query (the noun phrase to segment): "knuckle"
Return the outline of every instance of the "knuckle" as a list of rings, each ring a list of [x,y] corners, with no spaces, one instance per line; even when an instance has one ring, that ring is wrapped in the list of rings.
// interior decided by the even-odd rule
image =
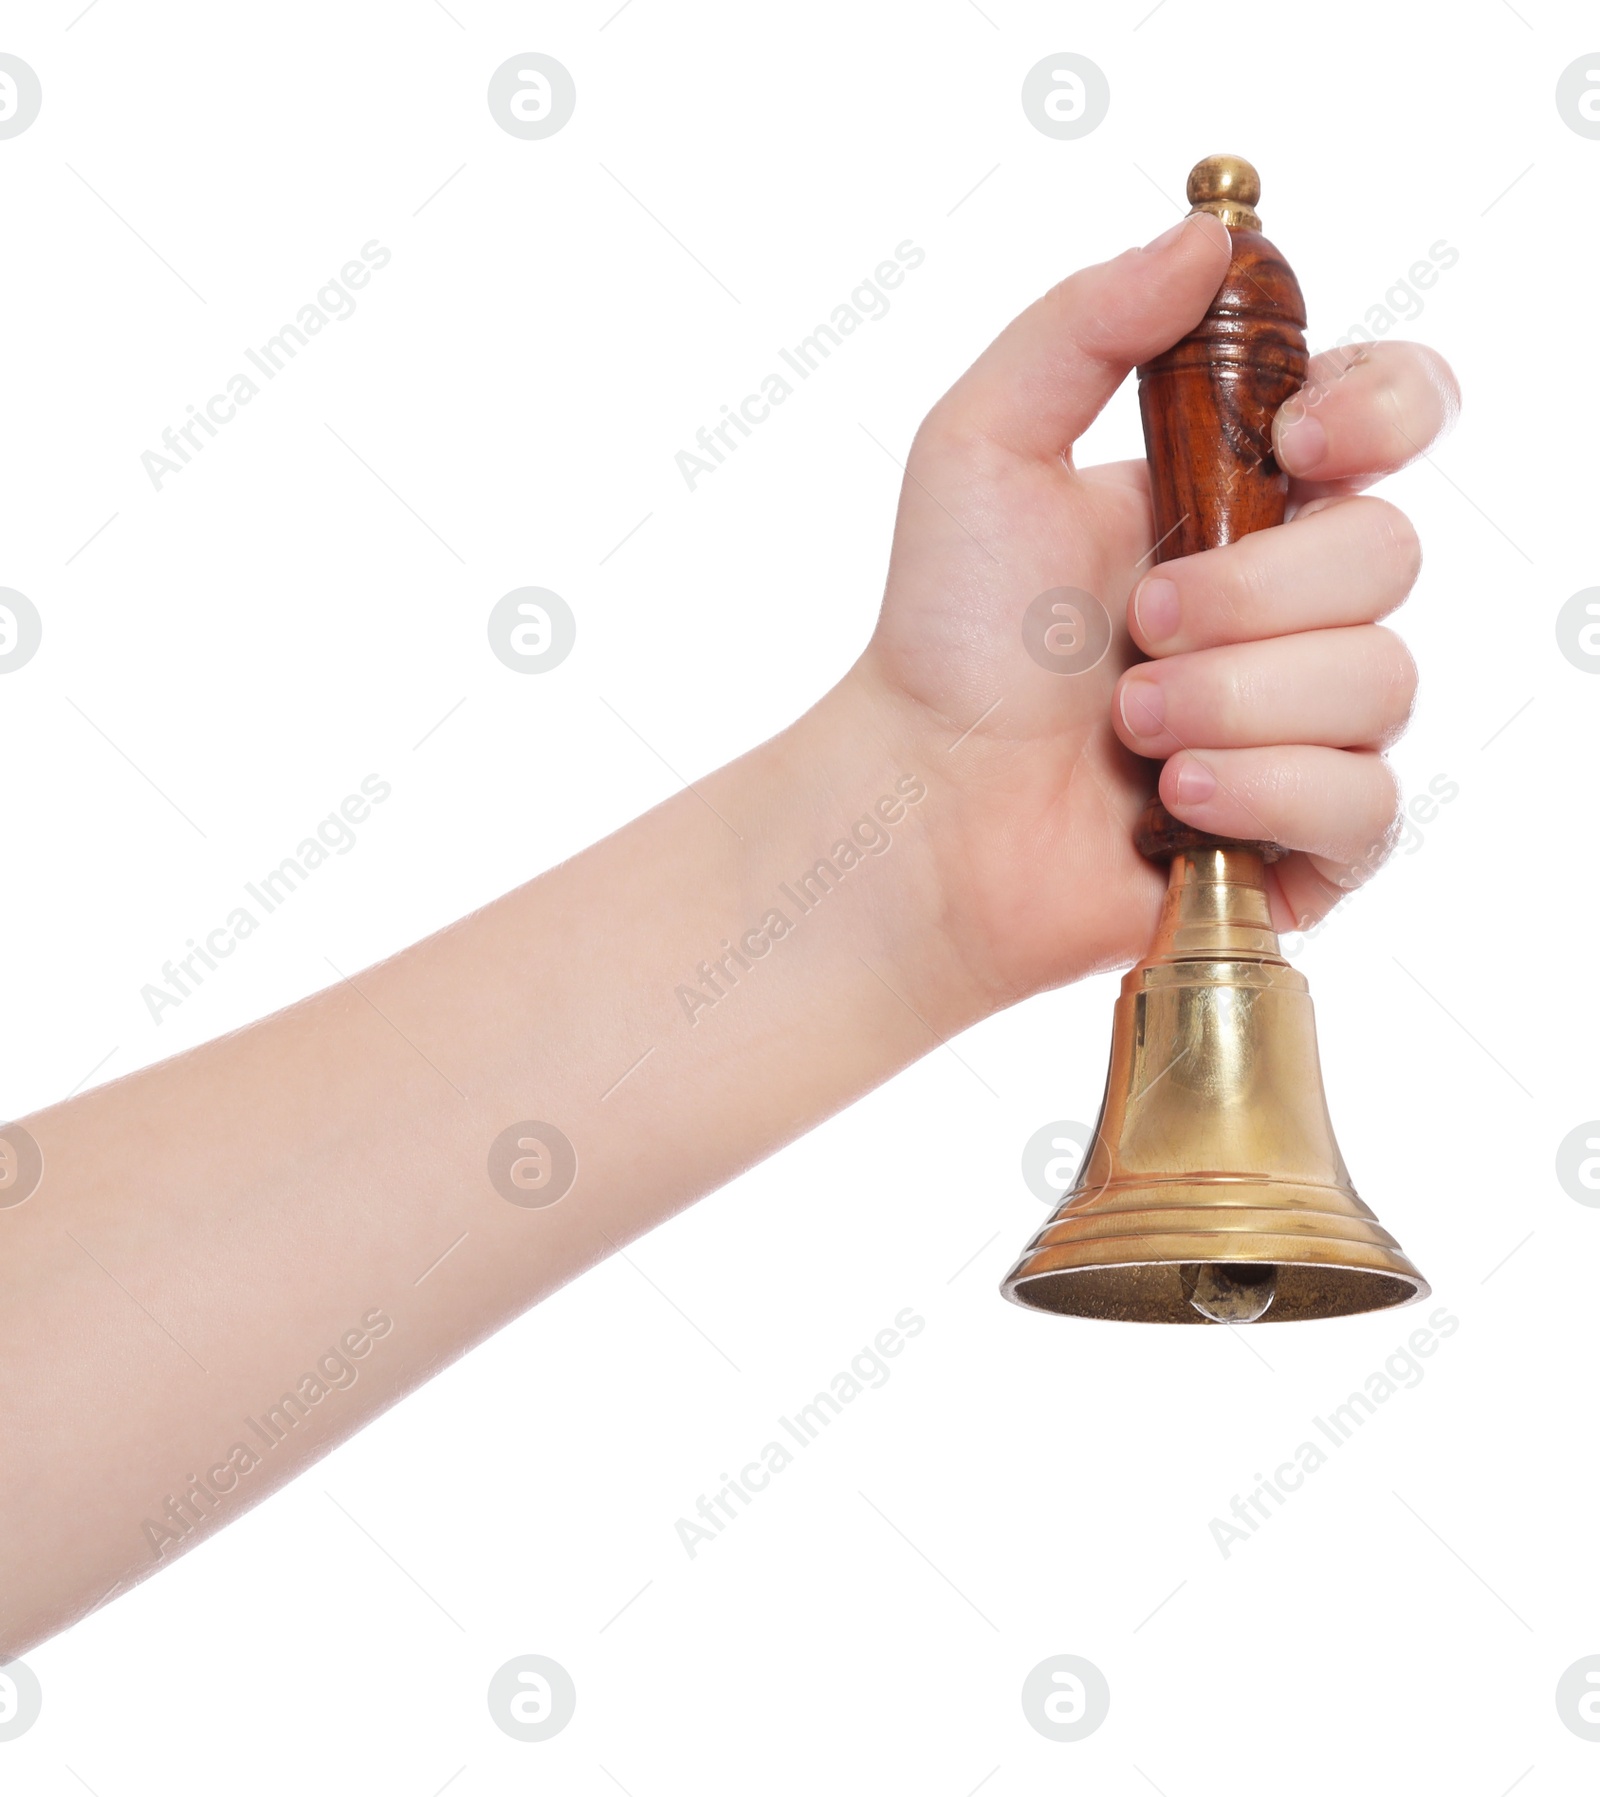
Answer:
[[[906,460],[924,461],[941,459],[970,440],[971,426],[965,414],[965,395],[959,382],[936,401],[926,414],[914,435]]]
[[[1093,291],[1097,269],[1091,266],[1072,271],[1053,284],[1036,304],[1050,311],[1075,313],[1084,309],[1084,301]]]
[[[1383,742],[1391,742],[1404,731],[1415,705],[1419,681],[1417,664],[1406,644],[1398,635],[1382,626],[1372,626],[1371,670]]]
[[[1421,571],[1422,549],[1420,537],[1408,516],[1389,500],[1373,497],[1364,497],[1358,501],[1366,514],[1366,521],[1376,541],[1377,551],[1386,572],[1392,573],[1399,582],[1401,595],[1409,592]]]
[[[1328,857],[1323,878],[1340,898],[1367,883],[1389,858],[1401,836],[1401,787],[1381,753],[1369,750],[1341,751],[1333,780],[1340,802],[1336,809],[1338,821],[1329,831],[1322,850]]]
[[[1391,856],[1402,835],[1402,789],[1398,776],[1382,753],[1365,758],[1372,778],[1373,796],[1369,842],[1354,862],[1360,884],[1373,875]]]
[[[1415,349],[1420,375],[1431,393],[1438,415],[1438,434],[1442,434],[1452,427],[1460,411],[1462,401],[1459,383],[1451,364],[1437,351],[1425,345],[1415,345]]]
[[[1399,777],[1385,756],[1379,755],[1371,758],[1375,776],[1375,814],[1384,843],[1385,857],[1394,846],[1400,832],[1403,798],[1403,790]]]
[[[1396,468],[1404,466],[1421,454],[1431,433],[1425,429],[1419,442],[1412,384],[1405,371],[1386,361],[1381,370],[1372,397],[1385,463]]]
[[[1453,370],[1443,357],[1427,346],[1410,342],[1390,344],[1380,362],[1380,375],[1376,397],[1392,448],[1392,460],[1399,467],[1417,458],[1451,428],[1460,406],[1460,391]]]

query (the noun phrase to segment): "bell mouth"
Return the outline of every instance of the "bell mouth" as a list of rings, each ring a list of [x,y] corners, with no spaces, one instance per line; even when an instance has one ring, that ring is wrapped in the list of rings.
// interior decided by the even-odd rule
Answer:
[[[1193,1304],[1193,1264],[1175,1260],[1076,1267],[1015,1275],[1004,1284],[1004,1296],[1023,1307],[1054,1314],[1105,1320],[1163,1324],[1216,1323]],[[1247,1326],[1361,1314],[1405,1306],[1429,1296],[1430,1288],[1421,1276],[1354,1267],[1276,1261],[1275,1293],[1268,1308]]]

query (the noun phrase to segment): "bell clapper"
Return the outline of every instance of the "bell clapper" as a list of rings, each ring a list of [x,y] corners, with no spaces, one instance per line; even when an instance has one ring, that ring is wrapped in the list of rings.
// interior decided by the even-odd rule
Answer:
[[[1277,1268],[1270,1263],[1185,1263],[1180,1270],[1184,1294],[1191,1306],[1209,1321],[1227,1324],[1251,1323],[1266,1315],[1276,1294]]]

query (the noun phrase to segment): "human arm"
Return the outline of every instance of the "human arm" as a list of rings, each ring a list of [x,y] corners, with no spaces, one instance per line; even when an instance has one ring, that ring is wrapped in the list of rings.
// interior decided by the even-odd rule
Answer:
[[[1197,219],[1156,245],[1073,277],[1017,320],[930,414],[910,455],[881,620],[862,658],[818,705],[776,737],[573,859],[416,947],[244,1031],[24,1120],[43,1153],[44,1179],[26,1202],[0,1211],[0,1333],[6,1514],[0,1532],[0,1657],[19,1652],[204,1537],[527,1306],[996,1008],[1141,952],[1162,882],[1130,844],[1159,757],[1168,806],[1195,824],[1287,843],[1273,895],[1282,924],[1318,917],[1392,827],[1395,789],[1379,752],[1405,722],[1414,676],[1402,645],[1373,622],[1402,600],[1416,571],[1415,540],[1394,508],[1348,494],[1429,444],[1454,408],[1449,376],[1423,351],[1384,345],[1307,411],[1326,438],[1321,462],[1296,460],[1298,517],[1248,542],[1160,567],[1179,603],[1168,621],[1149,573],[1150,511],[1142,464],[1077,471],[1069,448],[1134,363],[1175,341],[1204,311],[1227,261],[1222,227]],[[1098,595],[1116,628],[1103,664],[1065,680],[1027,658],[1018,622],[1035,595],[1064,584]],[[491,1178],[491,1148],[518,1123],[553,1125],[576,1155],[569,1189],[560,1142],[516,1135]],[[1128,668],[1143,648],[1168,710],[1154,733]],[[1186,800],[1179,782],[1199,765],[1218,776],[1211,799]]]

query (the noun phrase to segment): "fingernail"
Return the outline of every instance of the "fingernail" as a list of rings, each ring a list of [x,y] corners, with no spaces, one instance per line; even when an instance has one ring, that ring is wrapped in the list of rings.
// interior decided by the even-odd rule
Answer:
[[[1217,783],[1213,774],[1201,763],[1192,759],[1186,759],[1179,768],[1176,776],[1175,795],[1178,802],[1185,805],[1199,805],[1212,797],[1216,790]]]
[[[1296,399],[1281,409],[1276,421],[1275,442],[1276,454],[1280,465],[1290,474],[1305,475],[1312,473],[1325,459],[1328,449],[1327,434],[1321,422],[1310,414]]]
[[[1121,714],[1125,726],[1132,734],[1143,737],[1151,737],[1161,733],[1164,717],[1164,696],[1160,685],[1148,679],[1132,679],[1124,685],[1121,700]]]
[[[1133,602],[1134,620],[1144,640],[1151,643],[1162,641],[1176,634],[1180,618],[1180,604],[1177,586],[1166,577],[1152,575],[1145,578],[1136,589]]]

